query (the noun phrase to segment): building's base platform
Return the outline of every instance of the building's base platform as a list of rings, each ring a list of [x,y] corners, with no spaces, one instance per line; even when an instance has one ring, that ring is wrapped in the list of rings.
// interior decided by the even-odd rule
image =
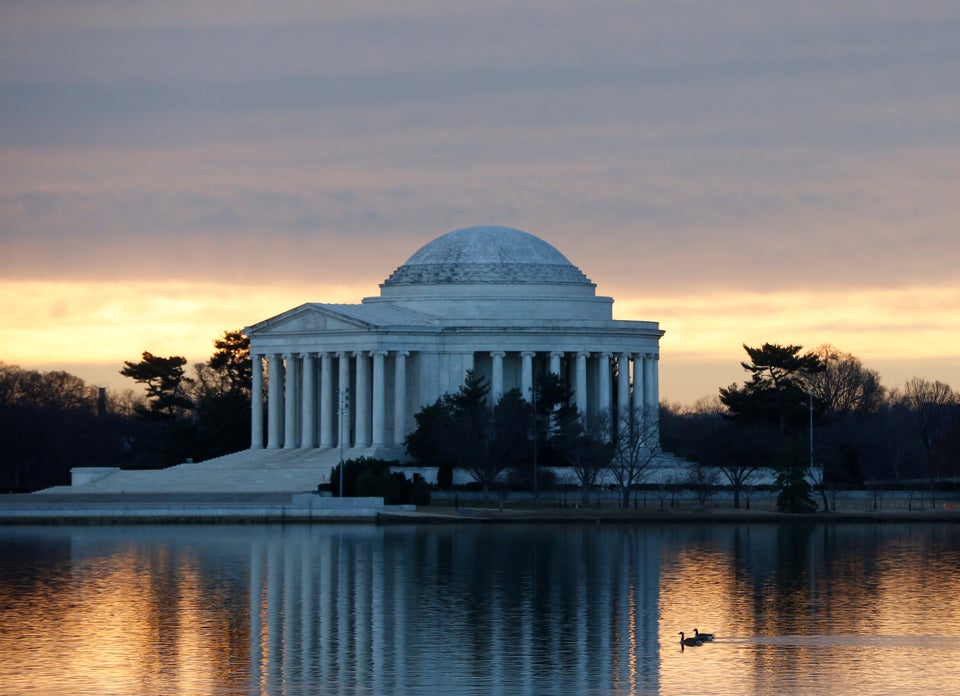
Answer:
[[[341,452],[335,448],[311,449],[251,449],[198,463],[190,462],[157,470],[124,470],[110,467],[73,469],[74,481],[72,486],[56,486],[39,492],[35,495],[101,494],[236,493],[266,494],[273,493],[291,494],[316,491],[319,485],[329,482],[331,471],[340,462]],[[398,452],[381,448],[353,448],[343,450],[342,457],[346,460],[368,457],[399,459]]]

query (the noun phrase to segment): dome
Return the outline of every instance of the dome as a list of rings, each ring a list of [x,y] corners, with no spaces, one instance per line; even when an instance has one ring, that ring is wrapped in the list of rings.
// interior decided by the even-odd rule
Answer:
[[[589,279],[561,253],[551,245],[535,236],[516,229],[496,226],[476,226],[453,231],[430,242],[419,249],[384,282],[382,286],[450,284],[568,284],[593,286]]]

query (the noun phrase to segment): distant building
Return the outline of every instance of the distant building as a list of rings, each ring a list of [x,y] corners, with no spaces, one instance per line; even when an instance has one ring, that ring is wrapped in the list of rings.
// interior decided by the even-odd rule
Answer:
[[[243,329],[250,338],[253,367],[252,450],[310,450],[324,460],[323,453],[350,450],[345,456],[403,457],[403,438],[415,425],[414,414],[443,394],[458,391],[468,370],[474,369],[489,379],[492,399],[515,387],[529,399],[535,376],[554,371],[571,385],[579,411],[585,415],[607,410],[614,418],[631,410],[655,414],[659,399],[658,376],[659,340],[663,333],[656,322],[613,320],[611,297],[596,296],[594,284],[556,248],[529,233],[502,227],[472,227],[448,233],[423,246],[380,285],[380,296],[364,298],[360,304],[308,303]]]

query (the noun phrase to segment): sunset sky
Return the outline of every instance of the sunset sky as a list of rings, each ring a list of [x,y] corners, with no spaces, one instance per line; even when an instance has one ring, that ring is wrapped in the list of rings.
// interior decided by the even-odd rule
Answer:
[[[519,228],[550,242],[597,284],[597,294],[615,297],[614,318],[659,321],[666,334],[661,343],[661,396],[685,404],[743,378],[741,344],[796,343],[812,349],[826,342],[857,356],[892,388],[914,375],[960,385],[960,4],[953,0],[772,3],[765,0],[552,0],[277,1],[2,0],[0,21],[0,361],[31,369],[63,369],[111,388],[135,387],[116,372],[143,352],[208,359],[216,337],[307,302],[358,302],[427,241],[460,227],[489,224]]]

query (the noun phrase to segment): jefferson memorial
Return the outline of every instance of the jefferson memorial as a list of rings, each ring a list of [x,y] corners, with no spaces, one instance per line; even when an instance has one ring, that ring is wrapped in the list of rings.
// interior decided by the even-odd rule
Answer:
[[[444,394],[458,391],[470,369],[487,377],[492,401],[514,387],[530,399],[536,376],[555,372],[571,387],[577,408],[585,418],[605,411],[613,424],[629,413],[656,419],[659,405],[658,368],[660,330],[657,322],[613,320],[611,297],[596,296],[595,285],[557,249],[539,238],[516,229],[486,226],[452,231],[423,246],[381,284],[379,296],[364,298],[360,304],[308,303],[245,328],[253,360],[251,449],[207,461],[183,463],[166,469],[145,471],[100,467],[74,469],[72,486],[55,487],[49,492],[203,492],[270,493],[314,491],[342,458],[374,457],[404,460],[404,437],[415,428],[415,414]]]
[[[555,372],[572,388],[578,410],[585,416],[603,411],[618,418],[630,411],[656,414],[659,401],[658,378],[659,339],[663,334],[656,322],[613,320],[611,297],[596,296],[595,285],[557,249],[533,235],[511,228],[484,226],[455,230],[424,245],[380,285],[380,294],[356,304],[308,303],[244,329],[250,340],[253,369],[252,450],[350,450],[345,456],[365,455],[402,459],[404,437],[415,427],[414,414],[445,393],[458,391],[469,369],[487,377],[493,402],[514,387],[529,399],[536,375]]]

